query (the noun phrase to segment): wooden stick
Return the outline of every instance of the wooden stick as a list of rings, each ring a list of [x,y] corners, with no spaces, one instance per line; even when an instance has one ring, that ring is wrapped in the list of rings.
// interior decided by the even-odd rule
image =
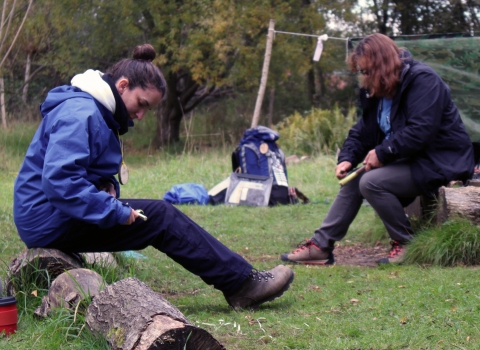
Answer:
[[[263,67],[262,72],[261,81],[255,107],[254,114],[252,120],[251,128],[256,127],[258,124],[263,99],[267,83],[269,67],[271,56],[272,47],[274,38],[274,29],[275,21],[270,18],[268,34],[267,37],[266,49]]]
[[[361,167],[351,172],[351,173],[341,180],[339,182],[340,185],[343,186],[347,183],[349,182],[365,170],[365,165]]]

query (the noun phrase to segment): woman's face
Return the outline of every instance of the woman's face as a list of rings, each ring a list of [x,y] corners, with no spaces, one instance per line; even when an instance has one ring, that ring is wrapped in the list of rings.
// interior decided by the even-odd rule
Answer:
[[[129,88],[128,79],[122,77],[116,84],[117,89],[122,98],[128,112],[130,119],[136,119],[141,120],[144,116],[147,111],[151,109],[156,107],[161,101],[162,95],[159,91],[154,88],[150,89],[144,89],[140,87],[137,87],[131,90]]]
[[[359,74],[358,77],[360,86],[368,89],[371,77],[371,72],[369,68],[369,65],[367,61],[364,57],[359,57],[357,63],[357,69]]]

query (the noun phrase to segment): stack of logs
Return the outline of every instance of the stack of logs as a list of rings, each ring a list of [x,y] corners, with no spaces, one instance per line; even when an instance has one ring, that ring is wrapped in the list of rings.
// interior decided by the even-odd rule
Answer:
[[[31,249],[23,252],[11,262],[7,277],[6,290],[8,295],[13,295],[21,289],[23,283],[34,283],[39,287],[47,285],[48,280],[52,281],[48,295],[43,298],[42,304],[34,313],[40,317],[46,317],[51,308],[65,307],[75,309],[85,297],[93,298],[86,312],[86,323],[90,329],[106,338],[112,348],[121,350],[200,349],[226,349],[213,336],[203,329],[195,326],[173,305],[138,279],[132,278],[121,280],[111,285],[105,285],[100,275],[91,270],[83,268],[83,261],[78,258],[53,249]]]

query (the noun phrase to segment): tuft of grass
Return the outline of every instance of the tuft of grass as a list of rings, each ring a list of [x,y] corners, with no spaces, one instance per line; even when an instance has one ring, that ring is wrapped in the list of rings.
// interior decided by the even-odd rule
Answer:
[[[453,218],[437,227],[433,226],[418,233],[410,243],[406,252],[404,262],[412,264],[426,264],[444,266],[469,265],[480,265],[480,231],[477,226],[467,219],[457,218]]]

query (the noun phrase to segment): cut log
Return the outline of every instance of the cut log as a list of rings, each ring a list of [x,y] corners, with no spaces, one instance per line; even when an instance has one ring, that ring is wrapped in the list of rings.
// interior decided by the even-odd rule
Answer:
[[[16,291],[23,290],[27,286],[35,285],[38,288],[48,288],[50,283],[59,275],[67,270],[81,267],[82,262],[74,257],[55,249],[31,249],[23,251],[20,255],[12,260],[7,271],[6,288],[6,292],[9,296],[14,295]]]
[[[94,298],[105,285],[102,277],[94,271],[82,268],[80,269],[73,269],[63,273],[56,278],[51,285],[47,296],[43,297],[41,305],[35,310],[35,315],[39,317],[46,317],[51,310],[51,308],[67,308],[72,310],[76,308],[81,301],[89,297]]]
[[[159,294],[150,289],[147,285],[134,278],[127,278],[107,287],[95,297],[87,310],[86,321],[91,330],[105,337],[113,349],[130,350],[191,349],[204,350],[226,349],[206,331],[191,324],[181,312]]]
[[[92,253],[83,253],[81,254],[86,264],[97,267],[103,268],[114,269],[118,267],[118,265],[113,254],[112,254],[108,252],[96,252]]]
[[[473,223],[480,224],[480,187],[472,186],[467,186],[465,187],[440,187],[439,192],[437,222],[439,224],[452,217],[458,216],[466,218],[473,222]]]

